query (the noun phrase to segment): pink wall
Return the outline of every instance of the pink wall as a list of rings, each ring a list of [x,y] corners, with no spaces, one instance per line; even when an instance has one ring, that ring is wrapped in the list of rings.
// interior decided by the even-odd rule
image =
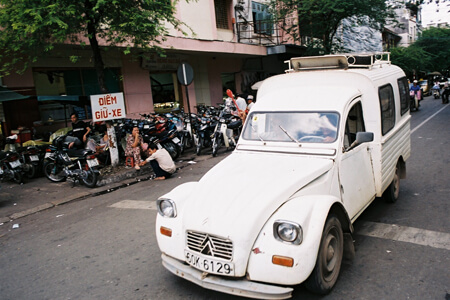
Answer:
[[[31,68],[28,68],[23,75],[20,75],[14,72],[10,73],[12,74],[3,78],[3,85],[5,85],[10,88],[19,87],[30,87],[34,92],[34,85],[33,74]],[[27,95],[29,94],[25,93],[23,94]]]
[[[131,118],[136,117],[140,117],[138,113],[146,113],[154,111],[152,95],[151,94],[151,85],[149,71],[141,68],[139,60],[130,61],[130,56],[123,55],[122,58],[123,64],[122,69],[123,81],[124,95],[127,113],[127,117]]]
[[[241,77],[240,73],[243,61],[242,59],[230,58],[220,58],[212,59],[212,58],[208,60],[208,65],[209,81],[210,89],[211,105],[215,106],[222,103],[222,99],[223,95],[222,86],[221,73],[235,73],[236,85],[237,91],[231,91],[234,93],[241,93],[240,85],[241,87]]]

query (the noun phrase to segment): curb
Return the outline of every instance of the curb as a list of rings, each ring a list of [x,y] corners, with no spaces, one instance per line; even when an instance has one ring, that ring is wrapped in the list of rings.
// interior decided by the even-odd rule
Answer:
[[[103,194],[114,191],[120,188],[151,178],[151,175],[146,178],[139,178],[145,175],[153,174],[152,170],[149,168],[146,169],[148,170],[142,169],[138,174],[134,169],[124,174],[119,174],[102,179],[97,185],[97,187],[101,187],[106,185],[120,182],[130,178],[134,178],[135,180],[130,182],[117,184],[117,186],[109,187],[101,190],[93,191],[85,191],[75,194],[71,195],[70,197],[52,201],[39,205],[35,207],[18,212],[6,217],[0,217],[0,223],[6,223],[11,222],[38,212],[42,211],[61,205],[71,202],[85,199],[94,196]]]
[[[106,188],[102,190],[92,191],[86,191],[75,194],[68,198],[65,198],[42,204],[33,208],[18,212],[6,217],[0,217],[0,223],[8,223],[35,213],[42,211],[61,205],[71,202],[85,199],[94,196],[100,195],[111,192],[121,188],[126,187],[139,182],[153,179],[154,174],[151,167],[142,167],[139,172],[131,168],[128,171],[103,178],[97,183],[97,187],[102,187],[109,184],[119,183],[115,186]],[[191,164],[190,161],[195,161],[196,163],[213,158],[209,156],[204,158],[196,157],[199,160],[192,159],[182,160],[177,163],[177,171]],[[132,178],[135,180],[127,180]],[[122,181],[126,182],[120,183]]]

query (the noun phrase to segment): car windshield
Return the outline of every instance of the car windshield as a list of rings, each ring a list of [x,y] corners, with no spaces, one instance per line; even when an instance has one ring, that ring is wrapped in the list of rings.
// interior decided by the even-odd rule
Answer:
[[[336,112],[257,112],[250,114],[248,122],[243,133],[244,140],[257,140],[262,141],[308,143],[331,143],[335,141],[337,136],[337,125],[339,121],[339,114]]]

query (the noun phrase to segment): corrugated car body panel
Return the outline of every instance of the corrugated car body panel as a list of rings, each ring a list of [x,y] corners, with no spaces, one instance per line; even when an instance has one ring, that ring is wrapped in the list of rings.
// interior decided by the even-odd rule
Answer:
[[[405,162],[409,157],[411,152],[410,133],[410,117],[408,116],[403,123],[396,126],[393,130],[398,129],[394,132],[381,143],[381,190],[377,189],[377,195],[380,196],[383,191],[388,187],[392,180],[394,175],[395,169],[398,159],[402,156]]]

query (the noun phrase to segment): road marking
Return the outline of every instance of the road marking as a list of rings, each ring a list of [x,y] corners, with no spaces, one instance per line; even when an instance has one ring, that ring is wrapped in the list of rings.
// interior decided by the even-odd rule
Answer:
[[[355,233],[361,235],[405,242],[442,249],[450,250],[450,233],[439,232],[391,224],[368,222],[363,222],[361,228]]]
[[[154,201],[146,201],[128,200],[124,200],[109,206],[110,207],[114,208],[129,209],[145,209],[156,210],[156,202]]]
[[[442,249],[450,250],[450,234],[446,233],[427,230],[397,225],[371,222],[363,222],[356,234],[366,236],[392,240],[405,242]],[[145,209],[156,210],[156,201],[124,200],[108,206],[113,208],[128,209]]]
[[[412,134],[418,129],[421,127],[430,120],[436,115],[439,113],[448,106],[447,105],[445,106],[435,113],[429,117],[417,126],[412,130],[411,130],[410,134]]]

